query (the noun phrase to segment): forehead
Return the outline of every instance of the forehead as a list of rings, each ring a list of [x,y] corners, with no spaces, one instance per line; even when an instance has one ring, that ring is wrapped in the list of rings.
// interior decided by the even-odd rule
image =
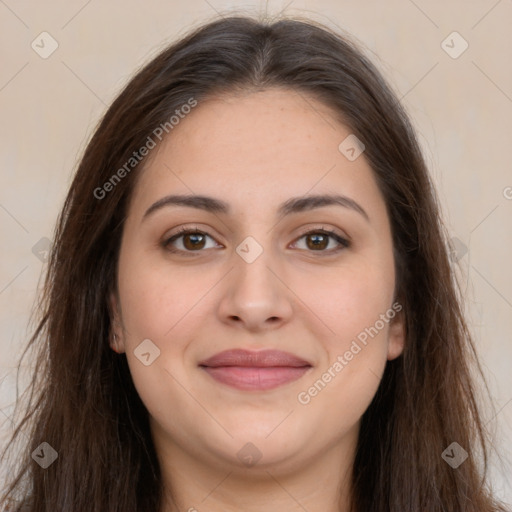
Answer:
[[[176,125],[145,166],[135,191],[133,202],[141,208],[171,192],[205,194],[218,197],[229,198],[230,202],[261,207],[284,202],[288,197],[316,193],[340,193],[372,203],[384,202],[374,180],[372,171],[363,156],[351,162],[339,151],[339,144],[351,134],[349,128],[340,123],[331,109],[310,96],[290,90],[273,89],[257,92],[213,98],[200,103]]]

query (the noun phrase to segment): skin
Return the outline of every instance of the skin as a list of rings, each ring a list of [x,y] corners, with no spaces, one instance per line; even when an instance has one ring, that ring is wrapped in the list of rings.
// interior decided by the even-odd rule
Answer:
[[[350,133],[326,106],[311,97],[284,90],[272,89],[203,101],[175,127],[166,141],[152,154],[134,190],[124,228],[118,267],[118,297],[112,296],[117,351],[125,352],[136,389],[150,414],[150,424],[166,490],[174,493],[175,504],[167,499],[161,511],[333,511],[348,510],[350,477],[361,418],[378,388],[387,361],[400,356],[404,345],[404,319],[401,313],[388,322],[308,404],[298,403],[298,394],[309,389],[350,347],[357,335],[374,324],[394,304],[395,278],[391,231],[385,203],[364,154],[351,163],[337,148]],[[197,365],[201,360],[231,348],[285,350],[311,362],[312,368],[298,380],[267,391],[241,391],[217,382]],[[369,220],[351,208],[333,205],[276,218],[277,206],[292,197],[325,193],[340,193],[357,202],[367,212]],[[228,201],[232,213],[214,213],[183,206],[163,207],[142,220],[150,205],[170,194],[200,194]],[[330,237],[318,250],[303,233],[327,228],[352,242],[346,249]],[[146,367],[133,352],[144,339],[149,339],[160,349],[160,356]],[[180,237],[166,248],[162,245],[183,226],[209,234],[195,251],[189,237]],[[251,264],[238,255],[236,247],[249,235],[264,249]],[[245,465],[236,454],[250,441],[262,456],[255,466]],[[180,254],[172,253],[168,247],[183,250]]]

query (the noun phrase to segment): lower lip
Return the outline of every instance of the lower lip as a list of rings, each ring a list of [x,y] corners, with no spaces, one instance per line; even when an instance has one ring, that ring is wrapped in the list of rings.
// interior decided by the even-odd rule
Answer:
[[[274,388],[296,380],[303,376],[311,367],[246,367],[226,366],[224,367],[203,367],[205,371],[217,381],[241,390],[265,390]]]

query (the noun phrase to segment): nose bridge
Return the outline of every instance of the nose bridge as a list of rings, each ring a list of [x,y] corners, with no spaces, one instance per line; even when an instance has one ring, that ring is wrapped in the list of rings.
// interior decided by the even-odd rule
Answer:
[[[276,266],[276,258],[272,258],[272,251],[269,247],[258,249],[250,240],[239,245],[237,249],[237,255],[235,259],[236,290],[240,293],[248,293],[265,296],[274,295],[276,284],[276,278],[274,274],[270,269]]]
[[[290,317],[292,310],[289,291],[279,278],[280,270],[279,260],[270,246],[271,234],[267,233],[265,247],[252,237],[248,237],[239,244],[233,257],[234,268],[230,275],[229,282],[221,301],[219,312],[223,320],[231,322],[236,321],[251,329],[265,328],[266,324],[286,321]]]
[[[257,242],[252,237],[248,237],[237,247],[235,261],[235,275],[234,290],[238,298],[246,302],[255,306],[259,303],[260,307],[269,306],[271,301],[275,300],[276,296],[283,292],[279,289],[279,284],[274,273],[269,270],[277,265],[271,249],[267,243],[265,248]]]

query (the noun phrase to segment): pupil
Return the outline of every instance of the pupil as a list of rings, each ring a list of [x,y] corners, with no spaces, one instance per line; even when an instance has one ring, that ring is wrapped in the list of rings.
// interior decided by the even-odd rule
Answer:
[[[196,248],[200,246],[201,242],[200,238],[204,236],[200,234],[195,233],[197,234],[188,234],[185,238],[185,245],[190,245],[192,249],[193,248]],[[189,242],[189,244],[186,243]]]
[[[311,239],[313,240],[313,247],[317,247],[316,248],[320,247],[324,247],[325,243],[325,235],[321,234],[316,234],[318,235],[311,235]]]

